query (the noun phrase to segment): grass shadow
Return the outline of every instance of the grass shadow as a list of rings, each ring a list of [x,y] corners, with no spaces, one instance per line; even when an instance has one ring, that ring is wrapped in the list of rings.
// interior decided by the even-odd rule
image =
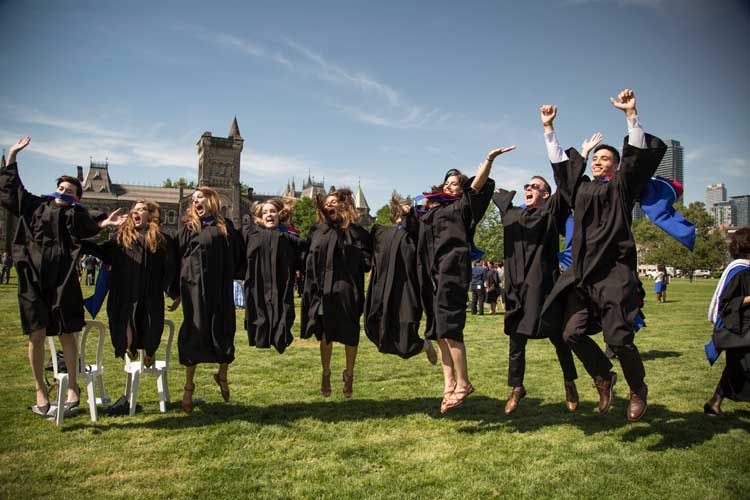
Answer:
[[[668,351],[652,350],[650,351],[641,352],[640,354],[643,361],[648,361],[657,359],[670,358],[682,356],[682,353],[674,351]]]

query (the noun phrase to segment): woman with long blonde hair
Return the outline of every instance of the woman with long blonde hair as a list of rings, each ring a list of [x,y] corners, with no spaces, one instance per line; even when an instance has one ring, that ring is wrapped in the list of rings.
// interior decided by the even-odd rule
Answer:
[[[306,263],[306,276],[301,311],[302,317],[301,338],[316,337],[320,342],[322,370],[321,393],[325,398],[331,395],[331,374],[330,365],[334,341],[345,344],[346,368],[342,374],[344,386],[343,391],[344,397],[351,398],[353,390],[353,373],[360,333],[360,317],[363,312],[365,294],[364,275],[370,268],[372,245],[369,233],[357,224],[358,215],[350,189],[341,189],[331,192],[323,198],[316,198],[318,221],[310,230]]]
[[[295,317],[294,294],[295,273],[301,268],[302,245],[297,231],[289,224],[293,209],[290,199],[274,198],[256,204],[253,210],[253,221],[243,225],[242,231],[245,248],[246,271],[244,284],[245,296],[245,327],[248,333],[249,344],[258,348],[268,348],[272,346],[281,354],[293,341],[291,330]]]
[[[219,371],[212,376],[219,387],[223,400],[228,401],[230,396],[227,377],[228,366],[234,359],[235,311],[233,296],[233,279],[241,275],[242,261],[242,239],[230,220],[224,218],[221,213],[221,202],[217,191],[207,187],[198,187],[195,191],[178,235],[179,279],[174,288],[179,290],[179,297],[169,309],[174,310],[181,301],[184,319],[178,337],[178,344],[180,363],[186,366],[186,376],[182,404],[184,411],[190,413],[193,409],[194,374],[198,363],[219,363]]]
[[[153,357],[160,344],[164,323],[164,293],[168,291],[176,272],[176,257],[174,239],[160,228],[160,208],[157,203],[142,199],[137,201],[111,240],[98,245],[87,242],[83,243],[83,252],[97,257],[110,267],[111,274],[107,307],[111,339],[116,357],[122,357],[127,350],[131,359],[136,357],[138,349],[145,349],[144,363],[147,367],[153,364]]]

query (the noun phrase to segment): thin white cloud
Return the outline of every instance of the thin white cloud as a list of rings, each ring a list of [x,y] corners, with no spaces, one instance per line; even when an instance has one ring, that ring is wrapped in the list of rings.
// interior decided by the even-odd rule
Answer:
[[[336,102],[327,103],[355,120],[372,125],[401,129],[442,126],[452,118],[452,114],[412,104],[395,88],[361,71],[348,68],[329,60],[319,53],[289,38],[283,38],[284,48],[270,48],[253,41],[228,33],[211,33],[199,27],[176,25],[176,29],[183,31],[193,37],[221,48],[230,48],[250,57],[273,62],[294,73],[339,86],[344,86],[374,101],[363,107],[360,102],[357,106],[342,102],[341,92],[336,94]]]

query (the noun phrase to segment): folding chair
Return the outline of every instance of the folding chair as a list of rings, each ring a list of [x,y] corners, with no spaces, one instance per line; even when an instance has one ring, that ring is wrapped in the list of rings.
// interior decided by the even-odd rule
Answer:
[[[168,371],[170,366],[171,348],[175,331],[175,324],[170,320],[164,320],[165,327],[169,330],[167,342],[164,350],[165,356],[164,360],[155,360],[152,366],[146,368],[143,364],[144,354],[144,350],[139,350],[139,355],[137,360],[131,360],[127,353],[125,355],[126,363],[124,368],[127,375],[125,392],[129,405],[129,415],[134,416],[136,412],[136,407],[141,375],[143,373],[155,375],[156,377],[160,412],[165,413],[170,402],[170,397],[168,385]]]
[[[97,321],[87,320],[83,332],[74,333],[78,350],[77,374],[79,379],[83,379],[86,383],[87,399],[91,421],[96,422],[98,417],[97,404],[109,404],[110,398],[103,386],[103,349],[105,341],[105,327],[103,323]],[[69,379],[68,373],[60,373],[56,353],[56,346],[54,337],[47,337],[52,360],[54,377],[58,382],[58,395],[56,409],[64,408],[66,401]],[[95,328],[99,331],[95,360],[94,364],[86,364],[86,349],[89,332]],[[56,411],[55,422],[58,427],[62,424],[65,411]],[[97,387],[100,397],[96,398],[96,389]]]

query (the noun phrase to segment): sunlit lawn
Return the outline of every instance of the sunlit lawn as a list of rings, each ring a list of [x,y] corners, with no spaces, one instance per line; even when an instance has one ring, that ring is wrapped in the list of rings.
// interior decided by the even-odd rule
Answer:
[[[716,281],[671,281],[668,304],[656,305],[651,292],[646,306],[647,326],[636,338],[646,364],[650,406],[643,421],[632,425],[626,421],[627,388],[621,376],[612,410],[603,418],[596,411],[597,394],[579,363],[581,406],[575,415],[564,409],[562,378],[552,346],[546,341],[530,341],[527,354],[526,398],[511,418],[501,412],[506,397],[507,339],[502,332],[502,316],[471,317],[466,331],[470,375],[477,392],[445,417],[439,414],[443,375],[421,355],[408,361],[378,353],[363,332],[352,401],[342,397],[343,348],[334,350],[334,396],[325,401],[319,394],[320,370],[317,342],[296,340],[284,355],[250,348],[238,313],[237,359],[230,369],[231,403],[223,403],[211,376],[215,366],[199,367],[196,394],[207,401],[188,416],[179,408],[184,370],[175,363],[170,382],[173,403],[166,414],[159,414],[154,380],[145,376],[139,401],[144,410],[135,417],[104,417],[92,424],[86,409],[59,428],[29,412],[34,396],[25,338],[20,333],[14,279],[10,286],[0,285],[0,364],[3,374],[0,386],[0,498],[293,498],[488,498],[747,498],[750,492],[750,404],[725,402],[726,418],[705,417],[701,409],[720,376],[724,358],[711,369],[701,350],[710,333],[705,311]],[[107,346],[105,386],[116,398],[125,387],[122,363]],[[179,313],[169,315],[179,323]]]

